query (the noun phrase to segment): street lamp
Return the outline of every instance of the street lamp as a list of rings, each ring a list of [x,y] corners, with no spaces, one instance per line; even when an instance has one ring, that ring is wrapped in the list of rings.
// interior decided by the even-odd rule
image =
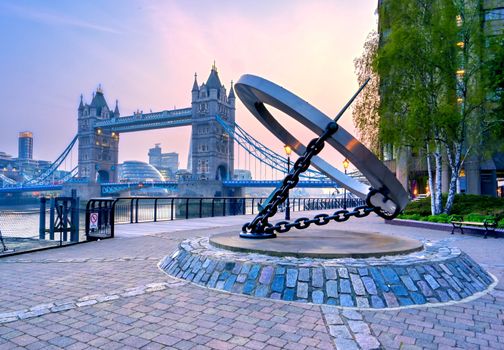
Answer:
[[[349,166],[349,162],[347,158],[345,158],[343,162],[344,171],[345,175],[347,174],[347,170]],[[346,187],[344,190],[344,198],[343,209],[347,210],[347,204],[346,197],[347,199],[346,193],[347,195]]]
[[[285,145],[284,148],[284,150],[287,156],[287,169],[288,175],[290,172],[290,155],[292,151],[291,147],[289,145]],[[285,216],[285,220],[290,220],[290,206],[289,193],[287,194],[286,207]]]

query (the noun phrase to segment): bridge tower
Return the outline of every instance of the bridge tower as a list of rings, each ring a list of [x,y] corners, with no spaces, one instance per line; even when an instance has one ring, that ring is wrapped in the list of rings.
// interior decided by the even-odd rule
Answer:
[[[95,128],[96,122],[112,118],[117,118],[120,116],[117,99],[114,112],[110,110],[105,99],[102,89],[99,87],[94,94],[90,104],[84,104],[82,96],[78,110],[78,139],[79,143],[78,154],[79,160],[78,164],[79,170],[79,177],[84,178],[88,178],[90,183],[117,182],[118,147],[119,141],[119,135],[111,130]]]
[[[225,87],[221,83],[217,69],[214,62],[207,81],[199,86],[196,74],[192,90],[192,131],[191,154],[192,178],[200,183],[200,188],[197,192],[201,192],[202,188],[207,187],[210,192],[217,187],[222,186],[222,181],[232,179],[234,168],[234,141],[216,120],[217,116],[234,128],[235,116],[235,97],[232,84],[228,95]],[[212,193],[206,194],[214,196],[217,190]]]

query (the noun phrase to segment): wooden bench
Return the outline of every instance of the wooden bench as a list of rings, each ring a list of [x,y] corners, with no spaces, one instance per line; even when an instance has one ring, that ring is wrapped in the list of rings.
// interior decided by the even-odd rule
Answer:
[[[455,228],[459,228],[462,234],[464,234],[463,227],[468,227],[481,228],[479,229],[485,228],[484,236],[485,240],[489,232],[495,233],[497,225],[495,218],[490,218],[486,219],[482,222],[478,222],[466,221],[463,216],[453,215],[450,221],[453,226],[451,234],[454,234]]]

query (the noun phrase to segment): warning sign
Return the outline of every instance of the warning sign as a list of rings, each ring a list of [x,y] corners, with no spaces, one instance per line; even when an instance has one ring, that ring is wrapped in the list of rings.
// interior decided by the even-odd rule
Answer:
[[[89,228],[92,230],[97,230],[98,228],[98,220],[99,216],[98,213],[90,213],[90,218],[89,216],[90,224]]]

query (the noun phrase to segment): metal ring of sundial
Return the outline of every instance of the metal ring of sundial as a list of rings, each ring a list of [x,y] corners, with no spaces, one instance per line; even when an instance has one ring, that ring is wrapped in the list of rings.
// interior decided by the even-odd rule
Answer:
[[[244,74],[234,86],[236,92],[240,99],[250,112],[271,132],[282,142],[290,146],[299,156],[305,152],[305,146],[279,123],[268,110],[265,104],[272,106],[285,113],[305,126],[318,135],[323,134],[326,125],[333,120],[299,97],[284,88],[258,76]],[[372,199],[373,205],[380,207],[387,212],[392,213],[402,210],[409,201],[407,193],[391,171],[370,151],[343,128],[339,126],[338,130],[326,141],[345,157],[367,178],[373,189],[378,190],[387,197],[379,196],[379,203]],[[316,155],[312,160],[312,165],[333,180],[362,199],[367,199],[370,187],[346,175]]]

